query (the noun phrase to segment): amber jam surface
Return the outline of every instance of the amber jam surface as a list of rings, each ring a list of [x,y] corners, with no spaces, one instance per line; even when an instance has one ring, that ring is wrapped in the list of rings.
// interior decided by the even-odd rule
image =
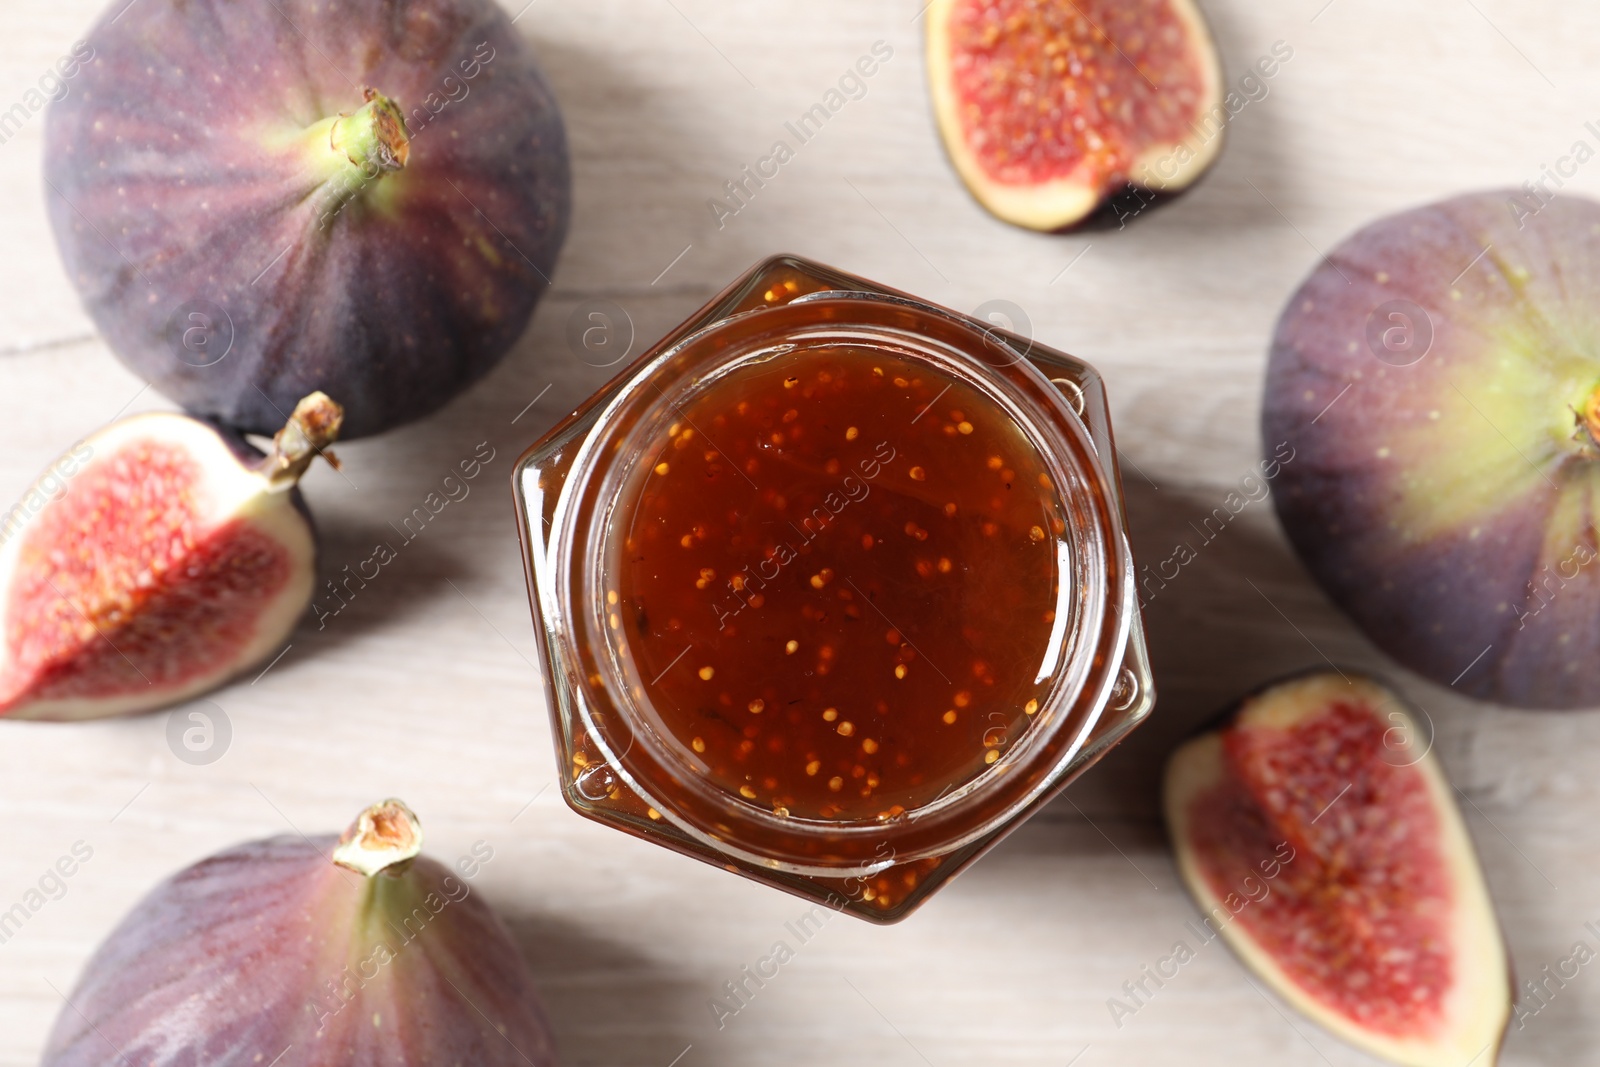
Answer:
[[[982,776],[1025,736],[1047,696],[1061,654],[1058,612],[1070,612],[1061,579],[1070,572],[1064,506],[1033,440],[1001,402],[964,378],[915,355],[838,339],[780,349],[730,367],[675,405],[641,448],[610,522],[605,600],[610,639],[628,663],[651,729],[698,775],[735,800],[792,818],[844,822],[894,819]]]

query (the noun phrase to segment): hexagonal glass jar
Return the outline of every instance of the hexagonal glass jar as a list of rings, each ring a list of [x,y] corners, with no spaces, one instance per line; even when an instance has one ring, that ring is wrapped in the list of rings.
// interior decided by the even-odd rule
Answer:
[[[1154,701],[1102,379],[1089,365],[1011,332],[794,256],[763,261],[643,355],[523,454],[512,477],[565,801],[584,816],[874,923],[898,921],[1077,776],[1148,715]]]

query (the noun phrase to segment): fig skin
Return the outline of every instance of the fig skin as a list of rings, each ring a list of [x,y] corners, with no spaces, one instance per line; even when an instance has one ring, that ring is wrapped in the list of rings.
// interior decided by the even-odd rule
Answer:
[[[925,14],[928,79],[935,115],[948,156],[969,192],[991,213],[1014,225],[1047,232],[1069,229],[1089,219],[1120,193],[1176,194],[1193,185],[1214,163],[1224,143],[1228,118],[1219,57],[1207,22],[1193,0],[1108,0],[932,0]],[[1012,117],[1026,110],[1029,135],[1022,143],[992,122],[983,126],[980,144],[969,127],[971,115],[987,105]],[[1141,37],[1158,50],[1136,60],[1146,65],[1167,59],[1169,68],[1147,71],[1112,44]],[[1036,103],[1058,83],[1076,82],[1078,90],[1042,114]],[[1180,57],[1159,51],[1170,39],[1167,30],[1181,38]],[[962,91],[976,82],[991,98],[979,102]],[[986,148],[1005,138],[996,150],[1007,164],[998,170]],[[1044,53],[1045,44],[1064,45],[1061,55]],[[1064,167],[1063,149],[1071,144],[1072,166]],[[1102,85],[1110,88],[1109,107],[1097,92]],[[1073,100],[1089,102],[1070,114],[1066,109]],[[1083,130],[1073,127],[1075,117],[1086,120]]]
[[[1265,387],[1262,433],[1267,452],[1287,441],[1295,451],[1274,485],[1274,506],[1296,552],[1331,598],[1391,657],[1434,681],[1481,699],[1528,708],[1560,709],[1600,705],[1600,570],[1593,503],[1600,488],[1600,410],[1595,407],[1600,369],[1600,203],[1566,195],[1533,213],[1519,190],[1471,194],[1379,219],[1338,246],[1293,295],[1277,325]]]
[[[1163,781],[1163,808],[1180,875],[1205,917],[1188,928],[1205,942],[1219,935],[1247,968],[1292,1006],[1345,1041],[1377,1057],[1408,1067],[1457,1067],[1470,1062],[1493,1066],[1511,1016],[1513,980],[1504,941],[1472,841],[1433,749],[1433,734],[1385,683],[1354,671],[1316,670],[1277,680],[1253,691],[1171,755]]]
[[[133,370],[189,410],[251,433],[273,433],[300,396],[320,388],[348,406],[347,438],[376,433],[434,411],[493,367],[521,335],[549,278],[569,221],[570,179],[565,131],[551,91],[505,12],[488,0],[194,0],[117,0],[87,37],[94,56],[47,114],[45,156],[48,210],[66,268],[108,345]],[[394,103],[406,126],[390,129],[386,149],[366,134],[364,86]],[[212,330],[219,360],[185,351],[184,331],[193,322]],[[324,120],[355,115],[349,137],[331,137]]]
[[[286,836],[240,845],[201,861],[156,887],[119,925],[95,953],[58,1016],[41,1067],[103,1067],[110,1062],[152,1067],[265,1067],[370,1067],[470,1065],[486,1067],[555,1067],[551,1039],[526,963],[503,923],[459,875],[430,858],[400,859],[371,875],[337,865],[329,857],[340,838]],[[362,814],[399,808],[390,800]],[[397,856],[421,846],[394,848]]]
[[[151,710],[197,697],[275,654],[310,604],[316,572],[316,535],[297,482],[311,464],[338,435],[342,410],[319,392],[302,399],[265,454],[228,429],[176,413],[146,413],[118,421],[83,440],[57,460],[0,522],[0,717],[76,721]]]

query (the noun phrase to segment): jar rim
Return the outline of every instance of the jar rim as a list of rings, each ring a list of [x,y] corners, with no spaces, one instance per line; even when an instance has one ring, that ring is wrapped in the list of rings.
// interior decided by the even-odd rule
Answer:
[[[947,853],[991,833],[1048,793],[1085,743],[1110,699],[1130,629],[1131,562],[1111,481],[1075,406],[1018,349],[1016,339],[935,306],[903,296],[824,289],[781,305],[736,313],[696,330],[631,369],[576,452],[552,519],[569,549],[556,555],[554,590],[565,625],[558,636],[581,659],[592,664],[613,716],[586,698],[575,701],[576,711],[605,764],[662,817],[705,845],[756,864],[814,876],[832,876],[887,866],[882,847],[887,841],[894,864]],[[964,378],[1015,419],[1058,483],[1062,506],[1075,505],[1080,522],[1069,522],[1075,609],[1061,640],[1064,650],[1048,697],[1019,742],[998,761],[927,804],[890,819],[840,820],[797,818],[751,804],[694,773],[637,706],[644,693],[629,683],[604,621],[604,568],[620,487],[640,460],[639,440],[659,430],[664,414],[763,351],[763,344],[835,343],[843,335],[859,343],[886,342]],[[669,801],[657,785],[663,775],[674,788]]]

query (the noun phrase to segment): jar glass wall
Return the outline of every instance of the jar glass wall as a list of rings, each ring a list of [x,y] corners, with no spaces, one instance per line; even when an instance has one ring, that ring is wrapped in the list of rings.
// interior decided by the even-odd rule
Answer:
[[[899,919],[1094,761],[1148,714],[1153,701],[1102,382],[1089,366],[1008,332],[791,256],[758,265],[623,372],[522,456],[513,479],[567,803],[594,819],[875,922]]]

